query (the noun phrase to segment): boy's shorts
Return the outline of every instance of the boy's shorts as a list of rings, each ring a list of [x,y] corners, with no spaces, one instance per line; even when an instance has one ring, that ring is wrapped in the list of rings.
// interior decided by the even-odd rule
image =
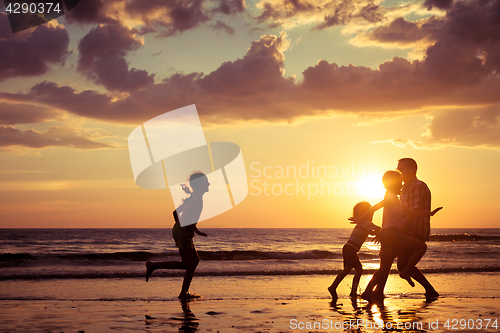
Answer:
[[[349,267],[358,268],[362,268],[362,265],[360,261],[356,250],[351,246],[346,244],[342,249],[343,261],[344,267],[348,266]]]

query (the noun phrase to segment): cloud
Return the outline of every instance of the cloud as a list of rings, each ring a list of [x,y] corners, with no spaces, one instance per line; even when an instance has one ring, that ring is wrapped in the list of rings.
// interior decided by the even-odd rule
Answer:
[[[135,69],[135,68],[130,69],[125,58],[127,52],[136,50],[142,46],[142,41],[135,38],[134,31],[117,24],[102,25],[91,30],[87,35],[83,37],[79,43],[79,49],[78,70],[97,83],[102,84],[110,91],[134,91],[148,86],[154,83],[154,74],[149,75],[147,71]]]
[[[44,122],[57,119],[61,116],[61,113],[51,108],[44,107],[31,105],[27,104],[9,103],[4,103],[0,102],[0,125],[7,125],[24,124]]]
[[[435,42],[436,38],[433,36],[444,24],[444,19],[433,17],[423,19],[413,22],[409,22],[402,17],[398,17],[387,25],[380,26],[375,28],[368,33],[360,33],[350,41],[357,46],[376,46],[399,47],[405,48],[412,47],[417,47],[419,42],[425,41],[424,46],[426,48]]]
[[[224,63],[218,69],[207,75],[201,73],[181,74],[177,73],[165,79],[160,83],[152,85],[145,89],[134,91],[124,98],[115,100],[109,95],[90,90],[79,92],[68,86],[60,86],[53,82],[44,81],[32,87],[28,93],[0,93],[0,98],[18,102],[30,102],[61,109],[80,116],[116,122],[143,122],[164,112],[195,103],[197,104],[202,115],[214,122],[226,122],[231,120],[254,119],[286,119],[293,117],[287,111],[297,112],[298,108],[288,109],[294,102],[295,87],[293,79],[284,77],[284,58],[283,51],[288,48],[289,42],[285,34],[278,36],[263,36],[257,41],[253,42],[247,54],[241,59]],[[275,109],[274,102],[283,103],[282,107]]]
[[[146,27],[146,31],[161,31],[159,35],[166,37],[174,35],[197,27],[210,19],[206,8],[204,7],[203,0],[163,0],[153,1],[133,0],[126,3],[124,8],[126,13],[132,18],[139,19]]]
[[[432,118],[431,122],[427,127],[427,133],[425,133],[425,137],[428,142],[446,145],[450,145],[470,147],[479,147],[477,146],[487,147],[500,148],[500,105],[488,106],[490,107],[462,110],[450,110],[443,112],[436,113]]]
[[[344,25],[352,23],[361,24],[379,22],[383,16],[384,9],[372,1],[368,0],[350,0],[344,1],[320,0],[316,1],[292,0],[262,0],[257,5],[262,11],[260,15],[256,18],[258,23],[268,22],[271,27],[277,27],[282,26],[286,28],[291,28],[296,26],[313,24],[315,29],[319,30],[338,25]]]
[[[245,11],[245,5],[244,0],[221,0],[217,2],[202,0],[154,0],[149,1],[139,0],[122,1],[118,0],[87,0],[80,3],[77,8],[65,15],[67,22],[75,24],[120,24],[130,28],[135,27],[140,28],[140,34],[155,33],[162,37],[169,37],[198,27],[202,24],[213,19],[218,14],[232,15]]]
[[[245,11],[246,5],[245,0],[219,0],[219,4],[213,11],[213,12],[218,13],[222,13],[228,15],[239,13],[243,13]]]
[[[218,19],[216,23],[212,25],[212,29],[213,28],[218,31],[223,31],[229,35],[234,35],[235,33],[235,29],[230,26],[219,20]]]
[[[453,3],[453,0],[425,0],[423,4],[428,10],[430,10],[435,7],[442,10],[445,10],[451,7]]]
[[[68,53],[69,38],[68,33],[62,26],[57,26],[54,24],[45,24],[29,30],[13,34],[6,14],[0,12],[0,82],[9,78],[20,77],[39,76],[48,72],[51,65],[62,65]]]
[[[288,122],[311,116],[326,116],[336,113],[356,113],[364,116],[393,117],[411,112],[420,112],[438,107],[486,105],[500,103],[500,86],[498,49],[500,37],[500,25],[495,25],[495,11],[500,0],[487,3],[455,4],[442,21],[442,28],[429,34],[436,42],[427,48],[424,59],[411,61],[398,57],[380,64],[378,69],[352,65],[342,66],[322,60],[303,71],[304,78],[300,83],[292,77],[285,77],[284,52],[290,48],[290,42],[285,33],[279,36],[265,35],[253,42],[244,57],[221,64],[219,68],[209,73],[177,73],[155,84],[149,84],[146,89],[131,90],[129,94],[119,99],[114,99],[109,95],[90,90],[79,92],[68,86],[60,86],[53,82],[43,82],[36,85],[27,93],[0,93],[0,98],[18,102],[30,103],[57,108],[85,117],[124,123],[139,123],[170,110],[195,103],[205,123],[219,123],[251,120]],[[130,30],[122,27],[123,35],[109,48],[130,50],[138,45]],[[417,33],[417,37],[400,36],[391,40],[414,40],[420,38]],[[473,28],[463,29],[464,22],[474,22]],[[93,53],[89,51],[83,59],[94,59]],[[416,28],[400,20],[402,27]],[[95,30],[100,34],[106,35],[107,30]],[[420,30],[425,23],[419,22],[417,26]]]
[[[45,132],[38,132],[32,129],[30,129],[23,131],[11,126],[0,126],[0,147],[5,147],[20,146],[33,148],[62,147],[68,147],[86,150],[108,148],[119,148],[114,142],[100,142],[94,140],[102,136],[99,135],[93,135],[85,133],[81,134],[77,133],[75,129],[71,128],[51,127]]]
[[[400,138],[396,139],[393,139],[381,141],[376,141],[371,143],[390,143],[397,147],[401,148],[405,148],[408,146],[410,146],[415,149],[421,149],[434,150],[443,148],[443,145],[433,144],[429,142],[422,142],[424,141],[405,139]]]
[[[77,7],[69,12],[64,17],[68,23],[89,24],[98,23],[102,24],[111,23],[118,23],[118,18],[113,16],[118,14],[116,7],[118,0],[87,0],[79,2]]]

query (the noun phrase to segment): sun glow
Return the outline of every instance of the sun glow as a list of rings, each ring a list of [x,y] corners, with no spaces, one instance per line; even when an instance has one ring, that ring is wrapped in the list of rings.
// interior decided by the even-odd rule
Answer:
[[[356,192],[358,195],[365,196],[372,198],[383,198],[385,193],[385,189],[381,181],[382,177],[377,175],[373,175],[362,179],[356,182]]]

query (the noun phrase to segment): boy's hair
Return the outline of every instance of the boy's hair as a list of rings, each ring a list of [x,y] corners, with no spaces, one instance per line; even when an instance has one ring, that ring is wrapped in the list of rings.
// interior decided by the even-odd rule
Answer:
[[[400,172],[399,171],[395,171],[391,170],[386,172],[385,172],[382,178],[382,182],[384,186],[386,189],[390,187],[396,183],[402,182],[402,176]]]
[[[366,201],[362,201],[358,203],[353,207],[353,217],[361,217],[366,211],[372,207],[372,205]]]

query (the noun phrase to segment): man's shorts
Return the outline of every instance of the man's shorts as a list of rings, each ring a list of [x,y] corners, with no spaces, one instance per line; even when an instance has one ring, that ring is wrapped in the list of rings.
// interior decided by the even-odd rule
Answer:
[[[360,261],[356,250],[351,246],[346,244],[342,249],[343,261],[344,267],[362,268],[362,265]]]

